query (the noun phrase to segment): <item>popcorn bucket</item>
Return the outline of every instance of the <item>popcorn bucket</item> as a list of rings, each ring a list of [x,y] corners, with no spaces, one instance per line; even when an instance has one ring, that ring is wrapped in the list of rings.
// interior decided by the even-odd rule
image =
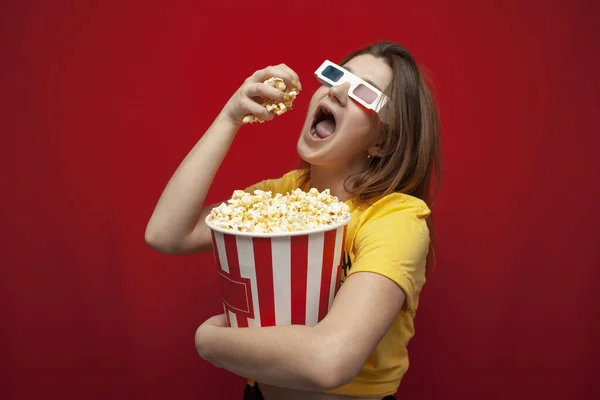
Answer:
[[[259,233],[239,232],[220,228],[211,224],[210,215],[204,220],[211,230],[215,261],[219,277],[222,300],[229,327],[251,327],[285,325],[295,324],[313,326],[325,317],[332,304],[334,296],[339,288],[340,273],[347,225],[350,221],[350,217],[341,223],[307,231],[276,233]]]

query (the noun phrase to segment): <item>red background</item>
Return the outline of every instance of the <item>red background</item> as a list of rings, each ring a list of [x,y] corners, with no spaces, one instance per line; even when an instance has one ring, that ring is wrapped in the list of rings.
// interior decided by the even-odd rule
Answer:
[[[425,288],[416,322],[417,336],[410,344],[411,366],[399,391],[400,398],[522,399],[600,399],[597,381],[600,331],[600,259],[598,255],[598,131],[596,119],[599,111],[597,2],[538,1],[364,2],[338,10],[341,3],[269,5],[265,2],[172,3],[29,0],[3,2],[0,14],[0,123],[2,158],[2,250],[0,285],[0,397],[4,399],[66,398],[240,399],[244,380],[207,364],[196,355],[193,338],[197,325],[222,310],[212,255],[168,256],[155,252],[144,244],[144,227],[161,192],[172,172],[246,76],[268,64],[285,62],[299,73],[304,87],[295,110],[267,124],[244,127],[226,159],[208,199],[214,201],[260,179],[280,174],[297,165],[295,144],[311,93],[318,87],[312,73],[323,59],[340,60],[346,53],[372,41],[390,39],[404,44],[431,71],[440,100],[445,154],[445,181],[435,209],[439,234],[438,266]]]

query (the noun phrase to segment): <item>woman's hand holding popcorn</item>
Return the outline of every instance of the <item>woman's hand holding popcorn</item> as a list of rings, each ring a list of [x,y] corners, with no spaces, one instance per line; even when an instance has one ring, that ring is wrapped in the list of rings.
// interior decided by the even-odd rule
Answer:
[[[284,64],[280,64],[276,66],[270,66],[256,72],[244,81],[242,85],[227,102],[221,113],[225,117],[235,125],[239,126],[249,122],[261,122],[273,120],[275,114],[280,115],[291,108],[291,103],[301,89],[298,76],[291,68]]]
[[[276,114],[280,114],[290,107],[292,98],[286,97],[287,89],[296,87],[300,90],[299,78],[295,72],[283,63],[257,71],[243,82],[240,88],[234,93],[210,126],[183,160],[167,184],[146,227],[145,240],[153,248],[165,253],[176,254],[195,252],[207,252],[212,250],[211,232],[204,222],[212,207],[203,205],[207,194],[215,175],[235,138],[239,129],[245,123],[254,122],[256,116],[261,121],[272,120]],[[285,83],[285,93],[280,90]],[[263,83],[268,80],[273,86]]]

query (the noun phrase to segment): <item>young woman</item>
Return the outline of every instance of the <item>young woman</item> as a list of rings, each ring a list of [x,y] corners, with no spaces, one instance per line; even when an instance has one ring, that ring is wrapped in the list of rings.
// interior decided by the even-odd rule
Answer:
[[[394,43],[383,42],[375,44],[350,55],[339,64],[325,63],[317,75],[324,84],[313,95],[297,144],[297,151],[306,167],[251,186],[247,190],[260,189],[283,193],[297,188],[327,190],[350,206],[352,219],[347,231],[342,282],[329,314],[316,326],[287,326],[227,329],[224,314],[207,319],[196,331],[195,342],[200,356],[218,366],[251,380],[244,394],[245,399],[287,400],[302,399],[318,400],[392,398],[409,366],[407,346],[415,332],[413,323],[432,254],[433,242],[431,207],[439,179],[439,139],[438,116],[431,93],[414,59],[406,49]],[[300,78],[287,66],[282,64],[257,71],[245,81],[231,98],[206,132],[185,158],[166,186],[147,226],[146,241],[153,248],[168,254],[212,251],[211,235],[203,220],[214,205],[202,206],[213,179],[246,115],[252,114],[268,121],[274,116],[254,100],[261,96],[283,101],[283,94],[261,82],[273,76],[281,77],[289,86]]]

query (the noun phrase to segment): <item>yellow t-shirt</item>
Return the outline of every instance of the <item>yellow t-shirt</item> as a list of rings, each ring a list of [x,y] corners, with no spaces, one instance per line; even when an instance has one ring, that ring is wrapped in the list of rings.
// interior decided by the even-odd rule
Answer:
[[[376,347],[364,367],[350,383],[329,392],[336,394],[363,397],[381,397],[395,393],[409,365],[407,346],[409,341],[415,333],[414,324],[415,313],[419,303],[419,295],[425,282],[425,266],[430,239],[426,219],[431,213],[425,202],[415,197],[399,193],[394,193],[377,199],[368,206],[359,206],[351,200],[346,201],[351,211],[352,219],[347,228],[343,269],[341,276],[341,284],[351,274],[361,272],[370,272],[382,275],[392,280],[402,289],[406,296],[406,301],[390,328]],[[294,170],[277,179],[265,180],[245,189],[250,192],[257,189],[284,194],[297,188],[307,191],[311,188],[308,170]]]

